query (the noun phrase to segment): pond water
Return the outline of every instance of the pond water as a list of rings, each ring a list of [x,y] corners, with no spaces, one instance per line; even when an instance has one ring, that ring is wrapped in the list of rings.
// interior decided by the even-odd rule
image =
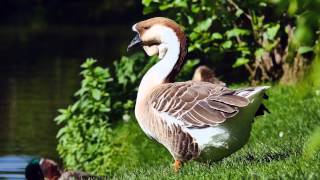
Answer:
[[[47,157],[55,160],[60,161],[56,150],[57,141],[55,136],[59,127],[53,122],[54,117],[58,115],[57,108],[63,108],[73,101],[73,93],[79,88],[80,84],[79,67],[86,57],[93,57],[99,59],[101,64],[105,66],[109,65],[115,59],[119,58],[121,54],[125,53],[126,46],[131,36],[128,26],[114,26],[112,27],[98,27],[94,28],[82,27],[75,28],[65,27],[48,27],[44,29],[39,29],[4,27],[0,28],[0,138],[0,179],[15,179],[24,178],[24,168],[27,162],[34,157]]]
[[[1,156],[0,159],[0,179],[25,179],[24,176],[24,170],[29,161],[31,161],[33,157],[32,156],[18,155],[9,155],[5,156]]]

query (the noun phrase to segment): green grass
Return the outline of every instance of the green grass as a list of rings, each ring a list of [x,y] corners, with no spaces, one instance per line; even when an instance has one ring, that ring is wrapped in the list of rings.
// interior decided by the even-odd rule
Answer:
[[[195,162],[190,162],[185,165],[179,173],[173,173],[171,165],[172,159],[167,151],[155,142],[147,141],[135,123],[127,124],[133,127],[132,132],[128,131],[126,136],[133,135],[127,140],[135,145],[128,147],[128,155],[129,159],[124,158],[121,166],[113,175],[114,178],[118,179],[231,179],[267,179],[280,179],[320,179],[320,156],[319,149],[305,151],[314,153],[305,155],[304,150],[308,145],[310,137],[317,127],[320,127],[320,94],[314,90],[310,90],[303,92],[294,86],[288,87],[277,86],[268,91],[269,99],[266,104],[271,113],[263,116],[256,118],[253,126],[249,142],[241,149],[235,153],[221,161],[210,164],[203,164]],[[320,137],[313,137],[313,141],[320,141]],[[137,130],[139,133],[134,135]]]

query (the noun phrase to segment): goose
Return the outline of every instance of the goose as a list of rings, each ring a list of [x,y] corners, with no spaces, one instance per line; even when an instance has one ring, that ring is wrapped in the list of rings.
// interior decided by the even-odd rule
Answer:
[[[225,86],[226,86],[226,84],[215,77],[215,75],[214,71],[207,66],[203,65],[202,65],[198,67],[197,67],[194,73],[192,80],[195,81],[201,81],[210,82],[215,84],[219,84]]]
[[[232,90],[222,85],[201,81],[174,82],[174,79],[184,64],[187,51],[185,34],[178,24],[172,20],[164,17],[154,17],[134,24],[131,29],[137,34],[128,46],[128,50],[141,45],[148,56],[158,56],[159,61],[146,72],[141,81],[138,90],[135,107],[135,115],[139,125],[146,135],[163,145],[170,153],[174,160],[173,168],[177,173],[184,163],[191,160],[195,160],[201,162],[210,162],[220,160],[230,155],[242,147],[249,139],[252,123],[256,113],[261,105],[266,90],[269,86],[252,87]]]

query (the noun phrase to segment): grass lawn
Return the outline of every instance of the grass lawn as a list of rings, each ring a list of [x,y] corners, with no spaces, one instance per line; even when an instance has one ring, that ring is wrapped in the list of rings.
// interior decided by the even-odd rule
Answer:
[[[308,146],[310,137],[318,126],[320,128],[320,95],[319,90],[307,90],[307,92],[294,86],[288,87],[277,86],[268,91],[269,100],[265,103],[271,113],[255,119],[249,141],[244,147],[235,153],[221,161],[210,164],[202,164],[195,162],[190,162],[185,165],[179,173],[174,173],[171,166],[173,161],[168,152],[154,142],[150,142],[151,145],[140,145],[138,138],[136,143],[138,147],[143,149],[138,156],[146,156],[141,163],[130,166],[130,162],[124,162],[123,166],[113,174],[114,178],[119,179],[231,179],[267,179],[320,179],[320,154],[318,149],[316,153],[310,154],[306,159],[305,147]],[[320,137],[318,136],[312,141],[319,146]]]

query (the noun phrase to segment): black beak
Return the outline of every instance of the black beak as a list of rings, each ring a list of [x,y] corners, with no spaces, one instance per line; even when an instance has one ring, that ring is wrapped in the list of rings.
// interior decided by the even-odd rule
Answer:
[[[138,32],[136,35],[128,46],[127,48],[127,52],[128,51],[134,47],[142,45],[142,40],[140,38]]]

